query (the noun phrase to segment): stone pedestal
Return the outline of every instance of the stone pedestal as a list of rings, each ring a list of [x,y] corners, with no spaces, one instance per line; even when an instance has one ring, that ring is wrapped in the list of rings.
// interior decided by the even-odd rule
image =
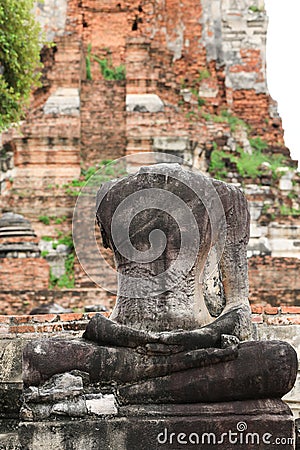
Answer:
[[[295,436],[294,421],[287,405],[280,400],[266,399],[259,400],[228,402],[224,403],[183,405],[135,405],[119,408],[115,414],[72,420],[61,420],[37,422],[24,422],[20,424],[19,431],[20,444],[23,450],[62,450],[66,449],[79,450],[134,450],[147,450],[166,449],[170,450],[199,448],[203,449],[218,448],[224,450],[230,450],[263,449],[272,448],[289,450],[295,448]]]

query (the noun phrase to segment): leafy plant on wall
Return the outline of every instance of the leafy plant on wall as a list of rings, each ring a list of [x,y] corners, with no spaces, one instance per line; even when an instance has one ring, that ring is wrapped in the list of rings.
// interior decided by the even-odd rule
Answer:
[[[114,67],[111,58],[101,58],[91,52],[93,47],[89,43],[87,48],[86,63],[86,74],[87,80],[92,80],[91,65],[91,61],[92,59],[98,63],[102,75],[105,80],[124,80],[126,77],[126,70],[124,65],[121,65]],[[110,53],[109,49],[108,50]]]
[[[0,131],[19,121],[23,115],[25,107],[28,103],[29,98],[32,87],[37,85],[40,75],[39,68],[41,67],[40,56],[41,29],[39,25],[35,20],[33,13],[34,0],[1,0],[0,5]]]

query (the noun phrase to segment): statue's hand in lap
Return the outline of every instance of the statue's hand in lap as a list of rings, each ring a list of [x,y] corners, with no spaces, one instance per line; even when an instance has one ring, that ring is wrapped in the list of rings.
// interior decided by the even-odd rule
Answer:
[[[136,348],[140,353],[151,354],[169,354],[183,351],[210,348],[220,348],[225,347],[223,335],[221,332],[222,327],[217,326],[220,320],[210,325],[194,330],[180,330],[157,332],[152,332],[141,330],[136,330],[130,327],[118,324],[110,320],[99,314],[92,318],[87,327],[83,337],[96,342],[102,345],[108,345],[120,347],[129,347]],[[234,336],[230,339],[226,341],[229,345],[235,345],[240,341]]]

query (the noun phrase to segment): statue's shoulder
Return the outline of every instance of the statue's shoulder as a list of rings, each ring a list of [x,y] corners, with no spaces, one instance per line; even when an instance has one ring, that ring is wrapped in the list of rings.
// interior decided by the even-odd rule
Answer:
[[[163,189],[170,189],[165,181],[172,179],[178,180],[181,184],[198,191],[208,190],[212,188],[215,193],[215,190],[223,202],[227,205],[234,203],[246,202],[243,192],[236,186],[213,178],[198,170],[187,169],[177,163],[161,163],[148,166],[142,166],[134,173],[124,177],[104,182],[100,187],[97,194],[97,210],[104,197],[108,203],[115,203],[134,192],[141,189],[146,189],[152,187]]]
[[[240,187],[233,184],[230,184],[223,181],[212,178],[210,178],[211,181],[214,187],[220,195],[221,194],[226,195],[226,194],[232,198],[237,198],[241,200],[245,200],[246,202],[246,198],[243,192]]]

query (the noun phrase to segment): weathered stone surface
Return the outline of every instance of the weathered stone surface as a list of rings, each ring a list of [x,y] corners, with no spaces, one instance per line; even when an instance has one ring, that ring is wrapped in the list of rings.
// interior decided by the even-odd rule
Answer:
[[[58,417],[62,416],[73,417],[82,417],[86,416],[88,412],[86,402],[84,396],[78,396],[74,398],[67,398],[58,402],[40,403],[24,403],[20,411],[20,416],[21,420],[28,421],[38,421],[47,419],[51,417]]]
[[[81,376],[75,376],[70,373],[64,373],[55,375],[49,381],[45,383],[39,388],[31,386],[24,391],[23,395],[25,402],[42,402],[55,401],[64,399],[68,397],[75,397],[83,393],[83,382]]]
[[[0,219],[0,258],[11,257],[22,257],[22,255],[26,257],[40,257],[40,252],[37,243],[37,237],[29,221],[21,215],[10,212],[7,212],[2,215]]]
[[[4,382],[2,381],[0,385],[0,421],[3,419],[14,419],[19,417],[19,412],[22,405],[22,392],[23,386],[21,382]]]
[[[18,426],[19,420],[12,420],[7,418],[5,419],[0,419],[0,448],[4,450],[22,450],[22,448],[19,440],[18,431]]]
[[[155,137],[153,140],[153,146],[156,151],[168,152],[172,152],[172,154],[183,153],[185,153],[183,152],[189,149],[189,147],[190,143],[188,138],[186,137],[175,137],[171,136],[167,137],[160,136],[162,137]]]
[[[164,105],[162,101],[157,94],[127,94],[126,99],[126,110],[132,112],[143,112],[156,113],[164,110]]]
[[[286,167],[279,167],[276,172],[280,177],[279,184],[279,188],[283,191],[291,191],[293,188],[293,181],[292,183],[295,174],[295,170],[291,170],[290,168]]]
[[[135,350],[129,347],[123,347],[101,346],[81,340],[75,340],[67,341],[63,339],[45,339],[29,342],[24,350],[23,357],[23,380],[26,386],[34,386],[42,383],[57,373],[67,372],[76,369],[88,372],[91,382],[100,382],[108,384],[132,382],[157,376],[163,376],[174,371],[189,369],[195,367],[203,367],[237,358],[238,352],[236,347],[231,347],[224,349],[203,349],[182,351],[182,347],[174,346],[177,353],[173,353],[168,346],[154,346],[152,351],[151,344],[146,344],[148,339]]]
[[[79,92],[78,89],[72,88],[58,88],[47,100],[44,106],[44,113],[47,115],[51,114],[58,115],[62,115],[79,116],[80,102]]]
[[[115,396],[112,394],[103,395],[101,394],[88,394],[85,396],[86,402],[87,410],[89,414],[99,416],[116,414],[117,410],[115,400]]]
[[[145,330],[138,330],[122,324],[117,323],[100,315],[93,317],[87,326],[83,336],[87,340],[94,341],[103,345],[109,345],[121,347],[128,347],[137,348],[142,347],[149,348],[153,347],[153,352],[170,354],[185,350],[199,350],[207,348],[227,348],[226,341],[230,340],[233,346],[237,346],[239,342],[239,338],[229,333],[233,333],[235,329],[236,323],[244,313],[237,308],[216,319],[213,325],[209,325],[204,328],[191,331],[182,330],[171,332],[153,332]],[[154,349],[157,345],[157,350]]]
[[[296,351],[299,356],[300,350],[300,324],[296,325],[291,323],[287,326],[282,324],[285,323],[283,316],[279,322],[277,318],[273,316],[273,320],[274,321],[270,320],[266,323],[262,323],[257,325],[257,338],[261,340],[269,341],[270,340],[277,339],[288,342]],[[292,390],[288,394],[284,396],[283,400],[287,403],[293,412],[295,418],[300,417],[300,374],[298,369],[297,377],[296,381]]]
[[[64,308],[61,306],[53,302],[49,302],[49,303],[40,304],[40,305],[34,308],[30,311],[30,315],[49,314],[57,314],[70,313],[73,311],[69,308]]]
[[[214,404],[176,405],[161,405],[157,408],[153,407],[148,408],[134,407],[122,409],[116,417],[97,417],[97,420],[53,421],[30,423],[21,423],[19,429],[19,438],[23,450],[39,450],[47,446],[47,450],[66,450],[70,448],[77,450],[87,449],[92,450],[104,449],[119,450],[156,450],[164,448],[171,450],[178,448],[201,448],[206,449],[215,448],[218,441],[218,447],[227,450],[234,448],[245,450],[255,448],[259,450],[264,450],[276,442],[276,448],[283,450],[293,450],[295,438],[294,424],[287,406],[279,400],[266,400],[262,401],[233,402]]]
[[[87,408],[85,400],[85,398],[78,397],[73,399],[69,400],[62,401],[53,405],[51,412],[51,414],[56,415],[60,415],[70,417],[79,417],[83,416],[87,414]]]
[[[22,355],[23,345],[18,339],[2,339],[0,342],[0,421],[5,418],[7,419],[12,418],[18,418],[19,411],[22,403],[21,398],[23,385],[22,382]]]
[[[33,421],[44,420],[51,417],[58,417],[62,416],[75,417],[83,417],[89,414],[93,414],[102,410],[108,410],[112,413],[112,408],[113,398],[106,399],[102,394],[92,396],[88,403],[84,391],[84,384],[89,383],[89,374],[78,370],[74,370],[70,373],[67,372],[55,375],[38,387],[31,386],[23,390],[23,405],[20,412],[21,419],[25,421]]]
[[[251,342],[241,344],[239,351],[238,358],[233,361],[225,362],[221,365],[209,366],[202,369],[196,369],[175,373],[163,378],[153,379],[130,386],[120,387],[118,391],[118,399],[121,404],[168,403],[183,403],[212,402],[238,400],[242,400],[254,398],[280,398],[292,388],[296,379],[297,367],[297,356],[293,348],[287,343],[275,341],[267,342]],[[251,364],[254,359],[257,364]]]
[[[246,201],[241,192],[234,187],[218,181],[209,179],[202,174],[187,171],[177,164],[158,164],[148,167],[142,167],[136,174],[113,184],[105,184],[99,192],[97,218],[104,240],[104,245],[109,246],[114,250],[119,278],[119,295],[111,319],[115,321],[135,328],[156,331],[164,331],[180,329],[196,329],[213,322],[201,291],[195,282],[201,275],[211,247],[221,245],[222,251],[218,248],[226,302],[223,314],[231,310],[234,317],[231,330],[224,331],[225,334],[235,334],[242,339],[250,335],[246,249],[249,236],[249,215]],[[153,235],[152,250],[158,252],[159,256],[154,258],[151,263],[136,262],[132,248],[135,247],[140,258],[148,254],[149,238],[155,229],[166,235],[165,249],[160,253],[161,240]],[[136,204],[145,205],[145,209],[135,216],[134,209]],[[124,200],[127,206],[122,208],[122,218],[118,216],[118,208]],[[125,226],[131,221],[130,244]],[[229,327],[230,314],[228,314],[225,321]],[[117,243],[123,241],[121,253]],[[181,243],[183,231],[186,244]],[[113,225],[116,229],[115,235],[111,230]],[[159,214],[154,212],[154,208],[160,210]],[[128,307],[128,297],[130,297],[130,307]],[[123,257],[124,251],[129,257]],[[197,243],[197,233],[200,238]],[[218,331],[220,336],[221,326]]]
[[[299,224],[289,223],[280,223],[279,221],[275,221],[270,224],[268,232],[269,236],[269,241],[272,252],[272,257],[297,257],[299,258],[300,226]]]
[[[67,10],[68,0],[46,0],[43,3],[39,2],[37,3],[35,12],[38,21],[42,27],[46,35],[46,37],[49,42],[53,41],[55,37],[63,35],[65,30],[67,15]]]
[[[151,356],[128,348],[104,347],[75,340],[71,341],[56,340],[43,340],[29,344],[24,350],[24,382],[28,385],[38,384],[58,372],[68,371],[75,368],[89,372],[91,381],[119,385],[118,398],[121,403],[159,403],[163,402],[178,403],[208,401],[225,401],[254,398],[279,397],[288,392],[294,384],[297,370],[297,357],[292,347],[286,343],[277,341],[243,343],[237,353],[230,347],[224,350],[212,349],[181,352],[170,355]],[[123,384],[148,378],[152,379],[129,386],[122,387]],[[248,364],[255,359],[257,364]]]

